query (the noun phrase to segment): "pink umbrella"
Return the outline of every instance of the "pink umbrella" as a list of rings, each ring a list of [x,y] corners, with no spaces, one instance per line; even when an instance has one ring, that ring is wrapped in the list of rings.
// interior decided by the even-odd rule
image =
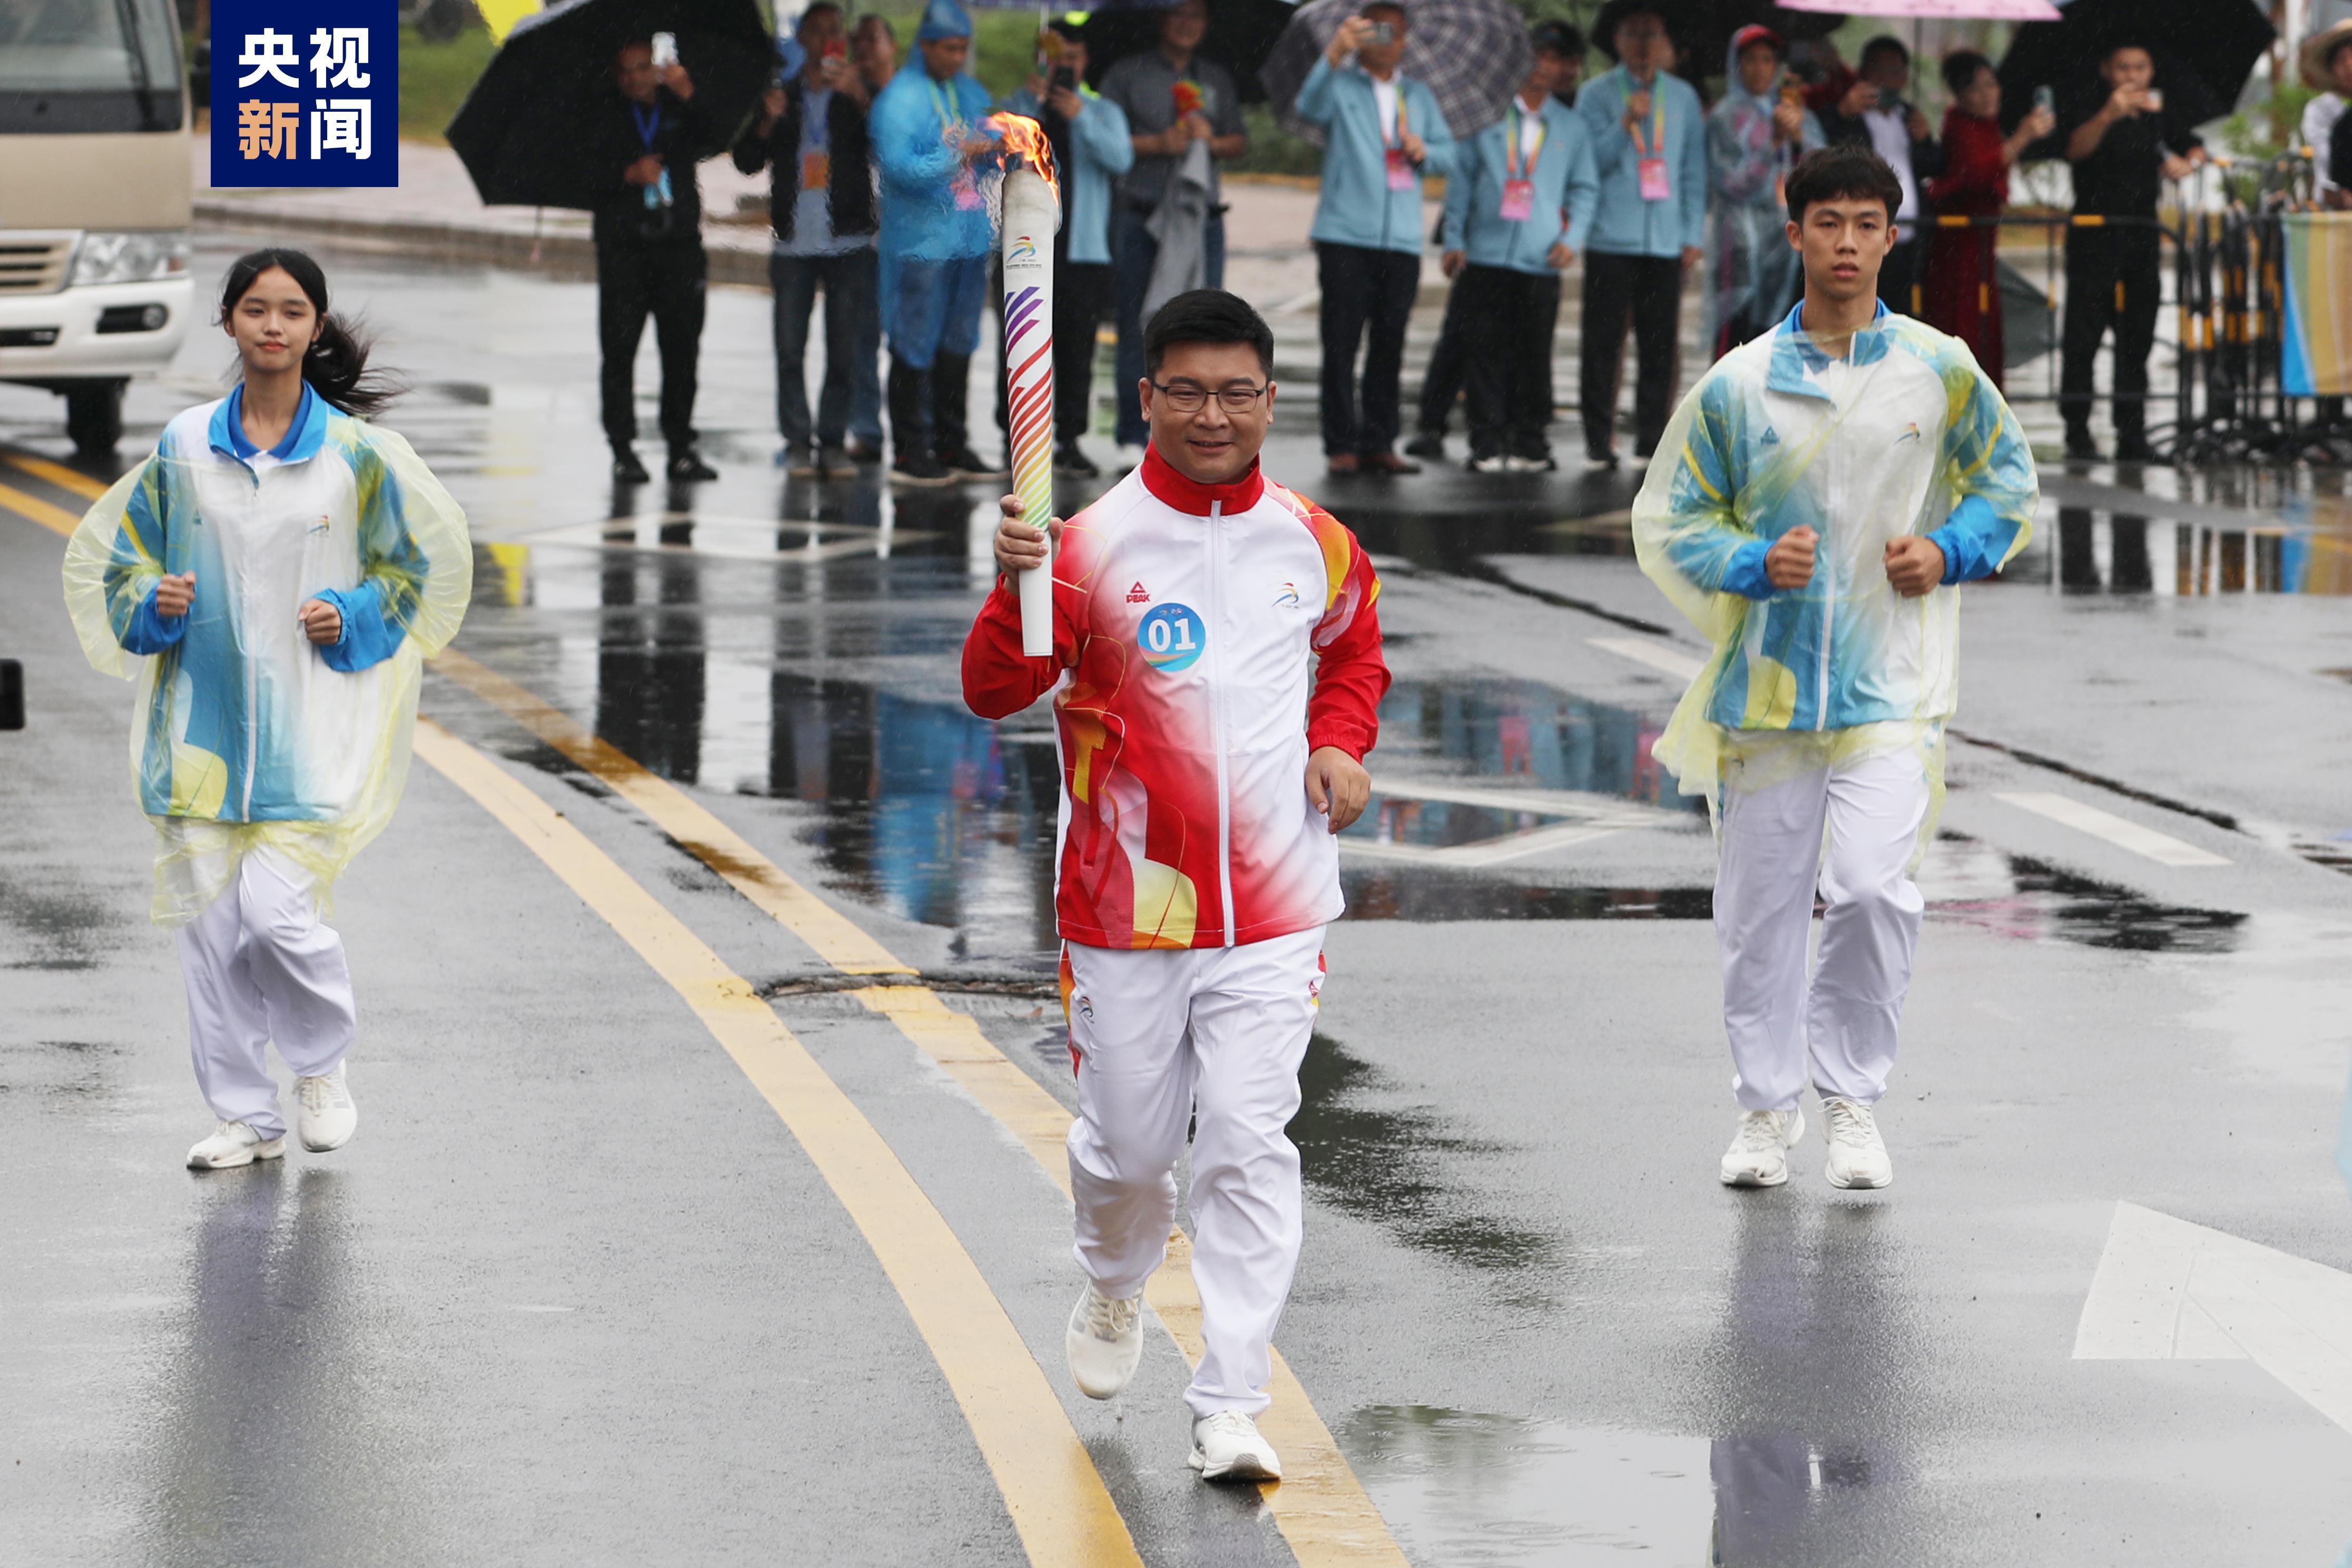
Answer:
[[[1790,10],[1927,20],[1990,19],[2018,22],[2063,20],[2062,12],[2048,0],[1777,0],[1782,8]]]

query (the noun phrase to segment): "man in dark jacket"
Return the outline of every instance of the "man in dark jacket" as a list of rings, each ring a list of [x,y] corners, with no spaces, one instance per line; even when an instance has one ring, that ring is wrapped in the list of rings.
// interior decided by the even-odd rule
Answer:
[[[880,391],[876,354],[856,353],[857,326],[877,310],[876,206],[866,127],[867,95],[863,79],[847,60],[841,11],[828,0],[818,0],[803,14],[794,35],[807,53],[802,75],[769,89],[760,114],[733,148],[733,163],[747,174],[769,167],[773,244],[771,258],[778,418],[790,473],[801,477],[849,478],[856,472],[844,441],[853,419],[871,422],[854,432],[861,442],[878,450]],[[803,368],[811,311],[819,290],[824,297],[825,373],[813,428]]]
[[[1924,215],[1920,188],[1926,180],[1944,172],[1945,155],[1923,111],[1906,97],[1910,86],[1910,50],[1893,36],[1879,36],[1863,46],[1860,73],[1832,104],[1819,112],[1824,136],[1831,144],[1852,143],[1875,150],[1895,172],[1903,189],[1895,244],[1880,268],[1879,297],[1892,310],[1916,317],[1921,313],[1919,271],[1926,243],[1917,227]]]
[[[660,423],[668,451],[667,475],[675,481],[717,478],[698,454],[692,420],[707,272],[695,163],[715,148],[695,105],[695,87],[684,67],[674,60],[656,68],[648,41],[624,44],[614,64],[618,94],[605,111],[595,148],[598,166],[610,171],[609,190],[592,215],[598,270],[603,422],[614,453],[614,478],[633,484],[649,478],[635,452],[634,363],[647,315],[654,320],[662,367]]]

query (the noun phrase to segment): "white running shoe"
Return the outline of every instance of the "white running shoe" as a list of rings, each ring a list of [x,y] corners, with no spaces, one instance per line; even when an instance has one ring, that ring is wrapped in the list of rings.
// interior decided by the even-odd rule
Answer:
[[[1830,1148],[1824,1173],[1831,1185],[1843,1189],[1875,1189],[1890,1186],[1893,1173],[1890,1156],[1876,1125],[1872,1108],[1844,1098],[1824,1098],[1825,1137]]]
[[[1110,467],[1113,470],[1122,475],[1140,466],[1143,460],[1146,449],[1143,446],[1129,444],[1119,444],[1115,449]]]
[[[341,1062],[328,1075],[298,1077],[299,1135],[304,1149],[320,1153],[339,1149],[353,1135],[357,1120],[355,1105],[345,1080],[345,1063]]]
[[[282,1158],[285,1142],[283,1134],[266,1140],[246,1121],[218,1121],[215,1133],[196,1142],[188,1152],[187,1166],[194,1170],[224,1169],[249,1165],[256,1161]]]
[[[1722,1159],[1719,1176],[1724,1184],[1741,1187],[1769,1187],[1783,1184],[1788,1177],[1786,1150],[1803,1136],[1804,1122],[1801,1108],[1784,1111],[1748,1110],[1742,1113],[1737,1134]]]
[[[1069,1369],[1079,1390],[1090,1398],[1108,1401],[1122,1390],[1138,1368],[1142,1349],[1141,1299],[1118,1300],[1104,1297],[1089,1280],[1074,1308],[1066,1332],[1066,1350]]]
[[[1192,1431],[1192,1449],[1188,1462],[1205,1480],[1277,1481],[1281,1479],[1280,1462],[1274,1449],[1260,1434],[1251,1417],[1238,1411],[1225,1410],[1194,1421]]]

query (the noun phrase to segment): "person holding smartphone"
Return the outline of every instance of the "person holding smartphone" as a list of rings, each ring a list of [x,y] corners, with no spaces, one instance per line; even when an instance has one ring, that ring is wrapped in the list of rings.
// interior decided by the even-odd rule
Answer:
[[[696,103],[695,83],[677,56],[674,37],[665,34],[622,44],[614,61],[617,96],[601,114],[594,155],[607,189],[592,215],[597,265],[603,423],[613,452],[613,478],[623,484],[644,483],[650,477],[635,452],[634,361],[649,315],[655,326],[662,363],[661,428],[668,451],[665,476],[674,482],[716,479],[698,453],[693,419],[707,276],[695,163],[719,148]]]
[[[2035,106],[2005,138],[2000,127],[2000,87],[1992,63],[1982,54],[1963,49],[1946,58],[1942,73],[1954,100],[1943,123],[1944,173],[1926,183],[1926,194],[1941,215],[1998,217],[2007,203],[2009,172],[2030,145],[2050,134],[2057,123],[2045,88],[2037,93]],[[1995,265],[1997,229],[1988,226],[1938,227],[1928,238],[1922,321],[1964,342],[1995,388],[2004,382],[2004,320]]]
[[[1860,58],[1860,75],[1846,89],[1833,108],[1822,114],[1822,131],[1828,142],[1865,146],[1876,152],[1895,172],[1905,191],[1895,243],[1880,271],[1880,297],[1895,310],[1916,316],[1922,308],[1919,265],[1925,247],[1917,226],[1922,215],[1921,182],[1944,172],[1945,156],[1923,111],[1909,100],[1911,63],[1910,50],[1897,38],[1883,34],[1865,44]]]
[[[2101,455],[2090,431],[2094,361],[2103,339],[2113,331],[2113,410],[2118,461],[2146,462],[2157,456],[2146,437],[2147,363],[2154,341],[2160,295],[2160,235],[2154,224],[2161,181],[2182,179],[2206,160],[2201,139],[2179,110],[2167,110],[2150,49],[2128,39],[2112,47],[2101,63],[2096,94],[2076,99],[2060,124],[2063,149],[2073,168],[2075,214],[2130,221],[2068,227],[2066,242],[2066,302],[2063,338],[2061,400],[2069,459],[2097,460]]]
[[[863,78],[849,63],[841,9],[830,0],[815,0],[800,17],[795,34],[807,57],[802,73],[768,89],[757,115],[734,145],[733,163],[747,174],[770,170],[773,245],[770,261],[777,376],[777,415],[788,471],[795,477],[844,479],[857,472],[845,437],[878,453],[880,391],[876,353],[858,351],[858,326],[876,312],[877,223],[866,120],[868,95]],[[824,300],[825,375],[813,422],[803,372],[811,313],[820,290]]]

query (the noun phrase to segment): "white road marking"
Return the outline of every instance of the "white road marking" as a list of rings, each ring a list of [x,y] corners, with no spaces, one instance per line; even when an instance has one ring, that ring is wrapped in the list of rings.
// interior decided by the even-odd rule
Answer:
[[[2078,1326],[2074,1359],[2179,1360],[2251,1359],[2335,1424],[2352,1432],[2352,1275],[2128,1203],[2119,1203]]]
[[[2225,866],[2232,863],[2227,858],[2071,797],[2050,793],[2021,792],[1997,794],[1999,800],[2093,836],[2163,865],[2182,868]]]
[[[1587,637],[1587,645],[1685,680],[1696,679],[1706,668],[1706,660],[1656,639],[1616,637]]]

